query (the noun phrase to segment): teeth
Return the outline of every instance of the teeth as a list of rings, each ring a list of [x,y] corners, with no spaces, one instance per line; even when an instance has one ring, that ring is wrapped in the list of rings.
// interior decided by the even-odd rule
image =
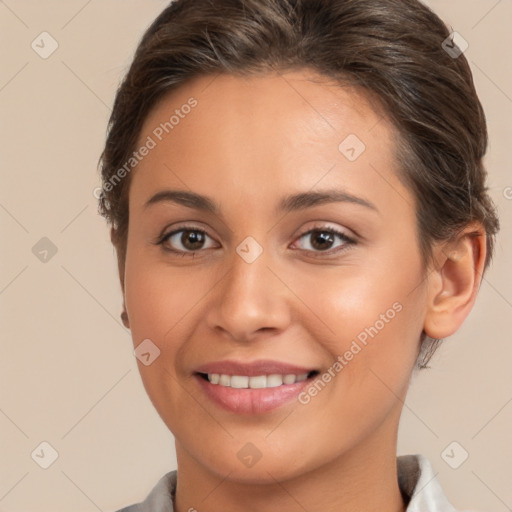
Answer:
[[[288,375],[284,375],[282,380],[284,384],[291,384],[295,383],[297,378],[296,375],[292,374],[286,374]],[[307,373],[306,376],[307,378]]]
[[[249,377],[245,376],[232,376],[230,380],[231,380],[230,385],[234,388],[248,388],[249,386]]]
[[[227,386],[229,387],[231,383],[231,377],[227,375],[222,374],[221,376],[220,374],[219,385],[223,386]]]
[[[209,382],[213,384],[217,384],[222,386],[242,389],[246,388],[255,389],[269,388],[292,384],[303,381],[307,379],[308,373],[298,375],[292,374],[284,374],[286,375],[277,374],[254,376],[247,376],[219,374],[211,373],[208,377]]]
[[[282,385],[283,383],[283,379],[281,375],[277,374],[273,374],[268,376],[267,377],[267,387],[277,387]]]
[[[264,374],[260,376],[255,376],[249,377],[248,382],[248,387],[252,389],[265,388],[266,388],[267,384],[267,378]]]

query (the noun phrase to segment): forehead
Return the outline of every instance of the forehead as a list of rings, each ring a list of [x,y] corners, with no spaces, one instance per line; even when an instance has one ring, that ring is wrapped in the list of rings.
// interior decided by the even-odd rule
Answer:
[[[263,135],[265,144],[272,142],[265,132],[274,132],[278,141],[277,132],[278,128],[286,128],[295,136],[287,142],[300,141],[298,131],[309,137],[316,135],[320,138],[328,135],[340,137],[350,128],[364,138],[366,133],[380,123],[380,132],[392,129],[378,101],[367,92],[304,69],[282,73],[263,73],[247,76],[239,76],[228,74],[209,75],[195,77],[164,96],[150,112],[144,123],[140,137],[152,132],[162,123],[171,120],[173,135],[179,135],[178,124],[187,124],[196,129],[195,121],[199,116],[201,125],[215,123],[215,133],[211,133],[210,140],[216,135],[218,139],[237,126],[240,137],[247,136],[247,130],[251,130],[253,136]],[[186,106],[193,100],[197,104],[192,110]],[[285,138],[286,133],[281,132],[281,138]],[[187,123],[181,123],[188,116]]]
[[[263,74],[246,77],[223,74],[197,77],[163,97],[147,116],[136,147],[142,146],[150,139],[153,147],[137,166],[132,178],[137,197],[149,194],[160,186],[172,186],[211,194],[213,184],[219,197],[238,191],[250,190],[257,197],[259,192],[269,198],[274,191],[285,189],[309,190],[317,183],[321,186],[342,186],[350,191],[379,187],[385,193],[385,182],[396,181],[395,131],[377,102],[361,91],[305,70],[278,74]]]

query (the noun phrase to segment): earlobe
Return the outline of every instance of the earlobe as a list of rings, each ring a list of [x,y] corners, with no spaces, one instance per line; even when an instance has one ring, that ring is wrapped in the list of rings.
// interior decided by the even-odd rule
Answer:
[[[435,255],[436,267],[427,278],[428,284],[427,312],[425,317],[424,330],[430,338],[441,339],[451,335],[457,331],[473,307],[481,281],[486,255],[486,238],[484,228],[479,224],[471,223],[454,240],[435,247]]]
[[[128,316],[126,310],[123,305],[123,310],[120,316],[123,324],[126,328],[130,329],[130,325]]]
[[[111,241],[115,251],[118,264],[118,273],[122,289],[124,294],[124,272],[125,268],[126,248],[126,240],[123,240],[120,235],[116,229],[112,227],[110,231],[110,235]]]
[[[124,260],[125,256],[125,252],[120,250],[120,241],[118,236],[118,232],[112,226],[110,233],[111,241],[115,249],[117,257],[118,263],[118,269],[121,288],[122,293],[124,298],[125,291],[124,282],[125,277],[124,275],[125,267]],[[125,301],[123,298],[123,302],[122,311],[120,316],[124,326],[129,329],[130,327],[128,315],[126,311]]]

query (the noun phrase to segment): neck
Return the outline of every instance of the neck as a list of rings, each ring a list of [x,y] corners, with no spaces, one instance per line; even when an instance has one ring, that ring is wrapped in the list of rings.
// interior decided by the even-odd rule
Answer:
[[[302,512],[306,510],[321,510],[325,512],[375,512],[405,512],[406,508],[398,484],[396,458],[397,422],[385,422],[375,435],[331,461],[292,478],[278,481],[272,477],[270,467],[268,472],[269,478],[265,483],[251,483],[230,480],[229,474],[222,476],[214,473],[191,456],[177,440],[176,449],[179,470],[176,494],[175,512],[199,511],[218,512],[241,509],[248,512]]]

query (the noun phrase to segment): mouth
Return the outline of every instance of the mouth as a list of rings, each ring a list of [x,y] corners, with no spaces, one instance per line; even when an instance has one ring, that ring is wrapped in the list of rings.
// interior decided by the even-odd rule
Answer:
[[[320,373],[316,369],[309,372],[297,374],[292,373],[282,374],[275,374],[250,376],[246,375],[234,375],[214,373],[205,373],[197,372],[196,375],[213,385],[217,385],[223,387],[229,387],[239,389],[261,389],[274,388],[282,386],[291,385],[296,383],[305,381],[314,377]]]
[[[260,414],[277,409],[286,404],[298,399],[298,395],[320,374],[319,370],[266,361],[262,361],[251,364],[244,364],[226,361],[199,368],[194,374],[195,379],[203,393],[212,403],[226,411],[238,414]]]

